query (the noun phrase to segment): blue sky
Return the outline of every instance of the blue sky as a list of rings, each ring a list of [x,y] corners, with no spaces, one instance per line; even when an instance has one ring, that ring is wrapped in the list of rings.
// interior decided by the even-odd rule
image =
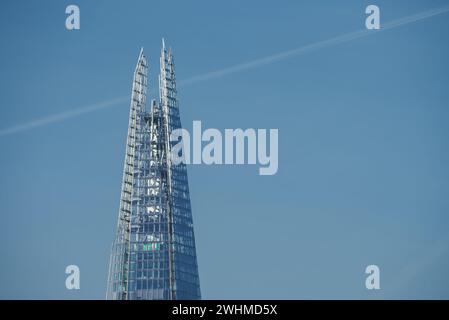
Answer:
[[[389,30],[226,75],[179,87],[181,114],[184,126],[190,129],[194,120],[201,120],[204,128],[279,128],[279,172],[273,176],[259,176],[257,166],[188,166],[202,294],[205,299],[410,298],[449,298],[449,168],[449,77],[449,12]],[[232,1],[7,1],[0,12],[0,131],[25,123],[123,97],[123,103],[34,128],[0,136],[0,298],[47,299],[104,299],[109,253],[116,226],[132,75],[140,47],[144,47],[150,66],[150,86],[154,92],[162,36],[174,50],[178,81],[185,80],[365,28],[365,6],[376,3],[381,9],[381,23],[449,5],[449,1]],[[71,292],[65,288],[65,266],[76,263],[81,269],[81,290]],[[365,290],[365,266],[376,263],[381,269],[381,291]],[[74,3],[81,9],[81,30],[65,30],[65,6]]]

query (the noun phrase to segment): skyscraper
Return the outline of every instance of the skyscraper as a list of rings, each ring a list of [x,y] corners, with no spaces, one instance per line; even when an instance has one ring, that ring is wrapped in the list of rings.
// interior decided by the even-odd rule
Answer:
[[[125,300],[144,299],[201,299],[192,216],[186,167],[185,163],[175,164],[171,162],[171,149],[178,142],[169,140],[171,131],[181,128],[172,50],[167,51],[163,39],[160,61],[159,89],[160,95],[159,101],[152,100],[150,110],[146,110],[146,94],[148,83],[147,77],[148,67],[144,53],[141,49],[134,74],[122,184],[117,230],[110,258],[107,294],[107,299],[121,299]]]

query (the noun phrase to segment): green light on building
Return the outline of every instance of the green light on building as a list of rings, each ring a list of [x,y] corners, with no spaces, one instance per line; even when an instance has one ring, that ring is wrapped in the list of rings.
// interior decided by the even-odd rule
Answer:
[[[143,251],[159,251],[160,249],[160,243],[147,243],[149,244],[144,244],[143,247]]]

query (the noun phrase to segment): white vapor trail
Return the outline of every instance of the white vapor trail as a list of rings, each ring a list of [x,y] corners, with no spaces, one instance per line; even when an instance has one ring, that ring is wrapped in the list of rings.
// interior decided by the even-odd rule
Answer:
[[[286,51],[244,63],[190,78],[180,82],[180,84],[185,85],[207,80],[242,71],[244,70],[261,66],[289,58],[295,56],[307,53],[312,51],[339,44],[391,29],[423,20],[449,11],[449,6],[445,6],[405,17],[391,21],[382,25],[379,30],[372,30],[364,29],[337,36],[329,39],[317,42],[297,48]]]
[[[377,30],[369,30],[365,29],[348,33],[300,47],[244,63],[225,68],[179,81],[178,86],[184,86],[224,76],[230,74],[280,61],[288,58],[324,48],[354,40],[381,32],[416,22],[449,12],[449,6],[444,6],[401,18],[382,24],[381,29]],[[0,137],[28,130],[48,124],[61,121],[98,110],[110,107],[126,102],[128,100],[127,96],[72,110],[29,121],[24,123],[0,130]]]
[[[11,127],[0,130],[0,137],[28,130],[45,125],[53,123],[58,122],[71,118],[98,110],[108,108],[128,101],[128,97],[123,97],[101,102],[91,105],[60,113],[40,118]]]

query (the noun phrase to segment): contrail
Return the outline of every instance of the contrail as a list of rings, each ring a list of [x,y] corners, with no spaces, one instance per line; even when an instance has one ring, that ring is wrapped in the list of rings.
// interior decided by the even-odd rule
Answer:
[[[269,56],[233,66],[193,77],[180,82],[180,85],[186,85],[215,78],[253,68],[265,65],[299,55],[327,47],[339,44],[391,29],[423,20],[449,11],[449,6],[445,6],[405,17],[383,24],[379,30],[372,30],[364,29],[337,36],[333,38],[317,42],[297,48],[279,53]]]
[[[45,125],[53,123],[58,122],[71,118],[98,110],[108,108],[128,101],[128,97],[122,97],[107,101],[106,101],[91,105],[60,113],[37,119],[21,124],[8,128],[0,130],[0,137],[24,131],[28,130]]]
[[[365,29],[348,33],[300,47],[244,63],[203,74],[179,81],[178,86],[185,86],[235,73],[249,69],[258,67],[317,50],[347,42],[388,30],[406,25],[449,12],[449,6],[444,6],[394,20],[383,24],[379,30],[369,30]],[[48,124],[61,121],[87,113],[117,105],[128,101],[128,97],[121,97],[110,101],[102,102],[89,106],[37,119],[5,129],[0,129],[0,137],[28,130]]]

